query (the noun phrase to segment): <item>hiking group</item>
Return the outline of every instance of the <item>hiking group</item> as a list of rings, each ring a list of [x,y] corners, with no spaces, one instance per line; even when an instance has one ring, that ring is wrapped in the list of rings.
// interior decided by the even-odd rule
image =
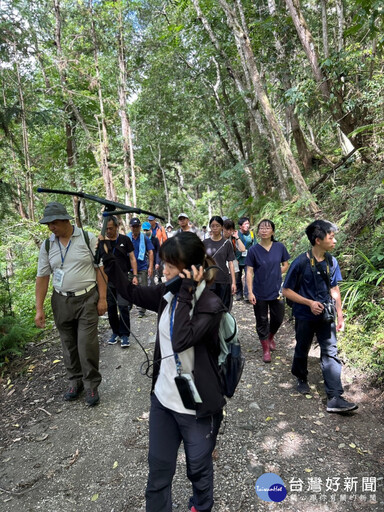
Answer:
[[[54,318],[62,342],[64,361],[70,385],[64,400],[76,400],[85,388],[87,405],[92,406],[99,402],[98,386],[101,380],[98,364],[97,318],[108,310],[112,333],[109,343],[115,345],[120,336],[122,348],[128,348],[130,331],[129,312],[133,305],[137,305],[141,318],[148,309],[158,314],[156,339],[152,364],[152,382],[149,424],[149,473],[146,490],[146,512],[172,512],[172,485],[178,450],[182,440],[186,457],[187,474],[193,488],[188,505],[191,512],[209,512],[213,506],[213,452],[228,393],[224,385],[227,369],[239,377],[243,366],[225,368],[220,360],[222,353],[222,325],[232,307],[232,299],[248,301],[253,306],[264,362],[269,363],[276,346],[275,336],[283,321],[285,296],[292,303],[295,320],[296,344],[292,367],[299,393],[308,393],[308,353],[315,334],[321,349],[321,365],[327,397],[327,411],[342,413],[354,410],[358,406],[344,400],[341,379],[341,363],[337,355],[336,332],[343,329],[344,324],[338,283],[341,279],[340,269],[336,259],[328,253],[334,249],[336,225],[319,219],[305,229],[312,248],[289,264],[290,255],[283,244],[275,240],[275,224],[265,218],[258,224],[255,235],[251,230],[249,218],[241,217],[237,231],[233,221],[215,215],[209,222],[210,235],[192,226],[186,213],[179,214],[179,230],[165,229],[150,216],[143,234],[140,218],[130,219],[131,232],[128,237],[117,232],[116,219],[108,221],[107,238],[100,236],[99,247],[103,263],[94,263],[95,237],[73,226],[65,207],[59,203],[48,203],[40,223],[47,225],[52,234],[40,250],[36,287],[36,326],[45,327],[44,303],[51,273],[53,288],[51,301]],[[282,286],[282,275],[286,272],[286,278]],[[148,277],[153,283],[147,286]]]

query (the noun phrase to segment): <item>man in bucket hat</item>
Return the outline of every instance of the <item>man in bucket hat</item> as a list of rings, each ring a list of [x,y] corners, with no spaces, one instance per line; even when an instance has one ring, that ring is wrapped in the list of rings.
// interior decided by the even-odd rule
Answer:
[[[64,360],[70,385],[63,399],[69,401],[78,399],[84,387],[86,392],[85,400],[87,405],[94,406],[99,402],[98,387],[101,381],[99,369],[98,317],[104,314],[107,309],[106,295],[107,281],[102,266],[95,265],[93,255],[96,248],[97,238],[91,233],[85,233],[79,228],[71,224],[70,220],[73,219],[61,203],[51,202],[46,207],[40,223],[47,225],[52,234],[40,249],[36,282],[36,313],[35,322],[37,327],[45,328],[44,302],[48,289],[51,273],[53,289],[51,301],[55,323],[61,338]]]

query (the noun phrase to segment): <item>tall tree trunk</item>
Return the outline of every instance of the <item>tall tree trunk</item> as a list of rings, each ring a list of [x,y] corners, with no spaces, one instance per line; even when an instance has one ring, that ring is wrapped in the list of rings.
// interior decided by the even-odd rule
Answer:
[[[65,124],[66,140],[67,166],[69,171],[70,179],[71,186],[73,190],[77,190],[77,185],[74,170],[76,166],[76,154],[75,133],[74,135],[75,127],[75,120],[72,112],[69,105],[68,105],[66,110],[68,111],[70,115],[69,119],[67,119]],[[75,221],[76,224],[79,228],[81,225],[81,220],[79,216],[78,209],[78,204],[81,199],[77,196],[73,196],[72,198]]]
[[[272,134],[275,139],[277,148],[294,183],[296,190],[307,199],[310,211],[315,215],[319,210],[314,200],[303,177],[286,139],[278,122],[262,83],[261,77],[257,68],[255,58],[247,32],[243,30],[237,18],[236,14],[231,8],[225,0],[218,0],[226,15],[228,25],[231,29],[235,38],[237,45],[241,50],[239,52],[243,67],[247,69],[251,78],[253,87],[254,93],[259,102]],[[239,9],[241,9],[241,4],[237,3]]]
[[[311,67],[315,79],[324,98],[331,106],[329,107],[334,120],[335,120],[346,137],[354,130],[355,126],[350,112],[344,114],[343,107],[343,98],[341,93],[334,87],[332,91],[330,81],[323,71],[320,66],[317,48],[315,42],[302,13],[300,5],[300,0],[285,0],[295,26],[298,35]],[[331,90],[336,97],[337,101],[331,101]],[[358,144],[357,139],[351,139],[352,144]]]
[[[126,92],[127,75],[125,59],[125,51],[122,14],[122,8],[119,6],[118,17],[118,52],[119,74],[118,92],[119,100],[119,113],[121,121],[121,126],[123,145],[123,159],[124,171],[125,195],[125,204],[130,205],[137,206],[136,187],[136,181],[134,155],[131,133],[131,128],[128,111]],[[131,191],[132,198],[129,196]]]
[[[95,145],[91,134],[72,97],[72,92],[68,90],[67,81],[67,62],[62,50],[61,37],[61,13],[60,0],[54,0],[55,26],[55,35],[56,55],[57,57],[56,64],[60,80],[64,103],[69,105],[72,112],[84,132],[85,138],[97,164],[101,170],[105,183],[107,196],[112,200],[116,200],[116,195],[113,188],[110,187],[111,179],[109,176],[104,176],[105,163],[101,157]]]
[[[106,198],[113,201],[117,201],[117,198],[113,181],[112,171],[109,166],[109,143],[106,122],[103,97],[98,58],[98,48],[94,18],[92,0],[89,0],[89,7],[92,37],[93,45],[94,61],[96,81],[99,101],[100,117],[100,157],[101,169],[106,191]]]
[[[15,68],[17,79],[19,97],[21,113],[22,135],[23,144],[24,162],[26,173],[26,189],[28,209],[28,217],[33,221],[35,220],[34,207],[33,178],[30,157],[29,142],[29,138],[26,120],[26,113],[25,108],[24,95],[22,86],[19,66],[16,54],[16,47],[15,50]]]
[[[285,107],[286,116],[295,142],[299,157],[306,172],[308,172],[312,167],[312,160],[313,156],[306,143],[300,124],[298,116],[296,115],[294,105],[287,104]],[[280,72],[279,72],[281,82],[285,91],[291,89],[291,81],[289,63],[288,65],[289,60],[286,49],[286,45],[281,42],[276,31],[274,31],[275,46],[276,48]],[[275,16],[276,10],[275,0],[268,0],[269,11],[271,16]]]
[[[171,223],[171,218],[170,201],[168,187],[165,170],[162,164],[162,161],[161,146],[159,142],[157,149],[157,153],[155,153],[152,147],[150,147],[151,151],[152,154],[158,166],[161,171],[162,175],[164,190],[165,199],[167,210],[167,215],[168,223]]]
[[[239,133],[237,129],[235,129],[234,133],[229,125],[218,94],[218,90],[220,82],[220,74],[218,73],[218,79],[215,87],[211,87],[214,95],[217,110],[221,118],[221,120],[226,129],[226,139],[231,155],[234,156],[237,162],[241,163],[248,182],[250,192],[252,197],[256,199],[258,196],[255,183],[252,174],[251,169],[248,163],[248,159],[244,152],[243,144]],[[220,132],[218,127],[216,126],[217,133]],[[223,138],[221,134],[221,141]]]
[[[344,46],[344,26],[345,28],[344,11],[343,0],[336,0],[336,7],[337,19],[338,23],[337,25],[338,29],[337,34],[337,51],[339,52],[343,50]]]
[[[252,118],[260,133],[263,134],[269,127],[265,127],[257,108],[257,98],[251,98],[249,94],[252,85],[249,73],[244,73],[244,79],[242,79],[232,66],[229,58],[227,54],[220,44],[214,32],[207,19],[204,15],[202,11],[198,0],[192,0],[194,6],[198,16],[212,43],[219,55],[223,58],[227,71],[234,82]],[[275,140],[269,132],[265,138],[265,142],[269,152],[271,160],[275,166],[275,172],[280,184],[279,191],[281,195],[288,194],[288,188],[284,181],[280,182],[280,178],[284,173],[284,171],[280,156],[274,146]]]
[[[328,32],[328,25],[327,8],[328,0],[321,0],[322,22],[322,31],[323,45],[324,57],[327,58],[329,57],[329,53]]]

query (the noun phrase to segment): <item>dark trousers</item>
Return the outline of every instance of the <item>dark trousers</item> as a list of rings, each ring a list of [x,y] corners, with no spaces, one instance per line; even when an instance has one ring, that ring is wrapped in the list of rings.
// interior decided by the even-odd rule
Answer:
[[[236,295],[239,297],[244,295],[245,298],[249,297],[248,296],[248,289],[246,279],[246,266],[244,265],[239,265],[239,270],[240,271],[235,274],[236,278]],[[244,270],[244,287],[242,280],[243,272]]]
[[[256,303],[253,307],[256,320],[256,329],[260,340],[266,340],[270,334],[276,334],[282,323],[284,318],[285,306],[284,300],[278,300],[278,299],[267,301],[259,300],[257,299]],[[269,313],[269,319],[268,316],[268,311]]]
[[[315,333],[320,346],[321,354],[320,358],[325,388],[328,398],[340,396],[343,392],[343,388],[341,382],[341,362],[337,356],[337,343],[335,323],[327,323],[320,320],[295,319],[296,344],[292,368],[292,374],[303,380],[307,380],[308,370],[308,355]]]
[[[231,284],[215,283],[209,288],[222,300],[223,304],[227,307],[228,311],[230,311],[232,307],[232,301]]]
[[[129,306],[129,302],[120,295],[112,284],[108,282],[107,294],[108,316],[109,323],[112,330],[114,334],[121,336],[125,335],[130,336],[130,323]]]
[[[148,286],[148,270],[140,270],[142,271],[138,271],[138,284],[141,286]],[[146,310],[145,308],[140,308],[138,313],[145,314]],[[128,278],[131,282],[133,278],[133,274],[131,271],[128,275]],[[132,304],[128,303],[129,305],[129,310],[132,309]]]
[[[93,389],[97,388],[101,381],[101,375],[99,371],[98,311],[97,310],[98,295],[97,286],[90,291],[83,295],[75,297],[70,297],[61,295],[54,291],[51,300],[52,309],[56,326],[59,332],[62,345],[64,364],[66,368],[68,379],[74,384],[82,380],[86,389]]]
[[[149,424],[149,473],[146,491],[146,512],[172,512],[172,499],[171,494],[172,482],[176,467],[177,454],[182,440],[186,456],[187,475],[192,484],[193,494],[189,503],[190,509],[193,505],[200,512],[206,512],[211,511],[213,504],[213,468],[212,453],[214,449],[218,432],[222,418],[222,412],[212,416],[198,419],[193,415],[177,413],[162,406],[154,394],[151,398],[151,406]]]

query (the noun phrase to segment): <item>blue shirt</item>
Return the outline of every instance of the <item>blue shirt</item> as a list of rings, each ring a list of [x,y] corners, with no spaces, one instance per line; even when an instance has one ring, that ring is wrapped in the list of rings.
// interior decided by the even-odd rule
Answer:
[[[311,267],[309,257],[307,260],[304,270],[299,289],[297,293],[303,297],[323,303],[329,301],[330,297],[327,285],[319,270],[315,267],[317,289],[314,278],[314,273]],[[285,279],[283,287],[294,290],[300,268],[300,255],[292,263]],[[320,318],[311,312],[310,307],[303,304],[293,303],[293,315],[297,318],[302,319],[317,320]],[[330,281],[331,288],[337,286],[342,279],[341,272],[337,260],[332,256],[333,265],[329,267]],[[317,266],[321,267],[325,274],[327,270],[327,261],[317,262]]]
[[[289,260],[290,256],[283,244],[279,242],[274,242],[268,252],[261,244],[256,244],[249,249],[245,262],[246,266],[253,267],[254,272],[253,285],[253,293],[257,300],[274,300],[278,297],[282,281],[281,267],[281,263]]]
[[[144,237],[146,248],[146,255],[144,260],[142,260],[138,259],[139,254],[140,242],[140,235],[136,240],[133,236],[132,239],[132,245],[133,243],[135,257],[137,261],[137,270],[140,271],[144,270],[148,270],[148,259],[147,255],[149,250],[153,250],[154,252],[154,248],[152,243],[147,236],[144,235]]]

